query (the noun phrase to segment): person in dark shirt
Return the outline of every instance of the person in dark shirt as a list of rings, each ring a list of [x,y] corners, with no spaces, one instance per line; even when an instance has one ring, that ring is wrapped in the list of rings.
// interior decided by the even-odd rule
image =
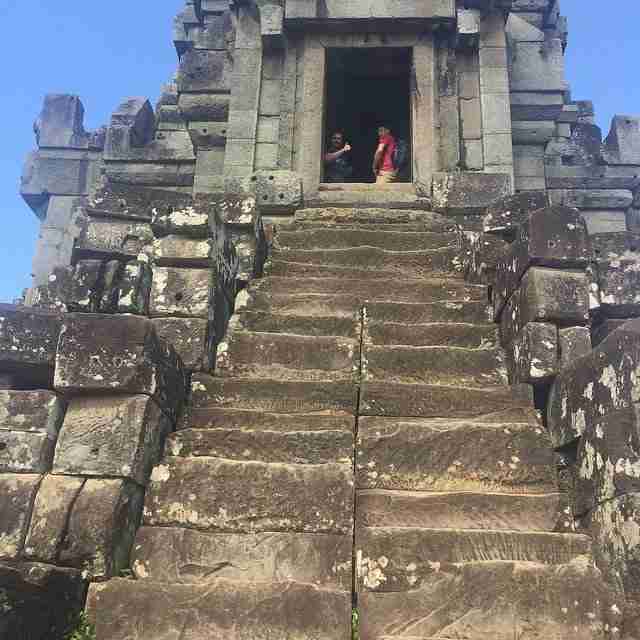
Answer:
[[[324,155],[325,171],[325,182],[334,183],[340,183],[345,182],[352,177],[353,171],[350,156],[351,147],[349,143],[345,143],[344,138],[344,133],[337,131],[332,134],[328,150]]]
[[[378,146],[374,156],[372,170],[376,177],[376,184],[387,184],[395,181],[397,176],[397,171],[393,162],[394,154],[396,147],[396,141],[392,134],[390,129],[383,125],[378,128]]]

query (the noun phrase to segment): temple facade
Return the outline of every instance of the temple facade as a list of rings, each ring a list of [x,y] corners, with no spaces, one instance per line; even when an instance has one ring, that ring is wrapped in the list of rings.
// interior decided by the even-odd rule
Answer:
[[[145,97],[127,97],[100,130],[86,131],[82,102],[76,95],[47,95],[35,126],[37,148],[25,162],[20,192],[41,223],[30,287],[15,305],[0,305],[0,640],[291,640],[619,640],[640,640],[640,116],[616,115],[605,138],[595,122],[592,102],[573,100],[563,66],[569,31],[558,0],[188,0],[173,24],[178,68],[154,107]],[[394,183],[376,185],[372,165],[380,125],[405,144],[407,161]],[[330,181],[324,156],[336,131],[351,145],[352,174],[346,182]]]

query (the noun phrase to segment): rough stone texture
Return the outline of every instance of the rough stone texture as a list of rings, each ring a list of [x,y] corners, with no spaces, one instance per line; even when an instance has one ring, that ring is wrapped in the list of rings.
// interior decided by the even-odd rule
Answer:
[[[536,384],[552,378],[557,373],[558,359],[558,331],[556,326],[552,324],[539,322],[531,322],[526,324],[516,336],[510,351],[512,365],[511,380],[515,383],[525,383]]]
[[[181,408],[185,392],[185,381],[182,363],[172,347],[167,343],[159,339],[151,321],[133,316],[110,316],[70,314],[65,319],[60,338],[56,360],[55,387],[62,393],[76,395],[84,393],[115,393],[144,394],[152,397],[173,420]]]
[[[285,533],[223,534],[202,533],[194,530],[169,527],[142,527],[138,533],[132,555],[132,567],[137,578],[161,582],[184,584],[207,584],[212,577],[255,582],[279,582],[291,580],[351,592],[351,570],[352,537],[340,535]],[[238,558],[243,558],[239,565]]]
[[[560,367],[563,368],[569,366],[575,360],[588,354],[592,350],[591,333],[588,327],[571,327],[558,329],[558,345],[560,357]]]
[[[486,208],[483,220],[483,227],[485,232],[498,233],[509,236],[514,233],[517,227],[528,219],[529,215],[534,211],[546,208],[550,202],[546,193],[539,191],[526,191],[513,195],[509,195],[491,202]]]
[[[58,314],[0,303],[0,370],[37,384],[42,387],[49,387],[52,378],[58,339],[63,319]]]
[[[464,269],[465,279],[470,282],[492,285],[495,283],[496,273],[496,269],[501,257],[507,252],[508,246],[506,242],[493,234],[483,233],[473,237],[467,250],[464,260]]]
[[[70,403],[58,441],[53,468],[54,473],[61,474],[102,477],[118,477],[132,480],[144,486],[147,482],[152,468],[159,460],[166,436],[171,429],[171,422],[152,398],[145,396],[116,396],[109,398],[74,398]]]
[[[532,266],[541,266],[561,268],[585,267],[591,256],[591,249],[585,224],[577,210],[560,207],[550,207],[533,212],[519,227],[516,239],[507,253],[498,261],[493,302],[495,317],[498,318],[507,301],[519,286],[523,275]]]
[[[23,474],[0,474],[0,559],[16,559],[22,551],[29,524],[30,514],[41,479],[41,475]]]
[[[82,488],[73,506],[59,555],[59,560],[62,564],[81,569],[91,580],[99,580],[116,576],[129,566],[129,555],[142,510],[143,496],[143,489],[131,482],[120,480],[88,479]]]
[[[359,488],[398,489],[413,491],[490,491],[543,493],[553,486],[552,453],[541,428],[525,424],[504,423],[496,425],[466,420],[431,420],[371,418],[361,418],[357,451],[357,483]]]
[[[309,584],[286,582],[272,584],[240,583],[220,578],[207,585],[167,585],[143,581],[114,580],[105,585],[95,584],[91,586],[88,601],[89,618],[95,623],[97,637],[113,640],[128,640],[132,627],[144,638],[173,638],[185,633],[187,637],[199,638],[214,637],[222,633],[229,640],[268,640],[272,638],[292,636],[301,640],[343,640],[350,636],[351,595],[347,593],[325,589]],[[177,615],[167,616],[166,611],[174,611]]]
[[[152,320],[156,331],[161,338],[173,346],[187,370],[209,369],[212,357],[207,351],[207,342],[208,322],[202,319],[192,318],[160,318]]]
[[[587,278],[584,273],[536,267],[531,267],[522,279],[519,289],[511,296],[501,316],[501,336],[504,344],[510,344],[525,325],[531,322],[549,322],[557,324],[573,324],[586,323],[589,317],[589,288]]]
[[[158,267],[154,269],[150,305],[150,311],[153,316],[181,315],[207,318],[209,313],[209,298],[212,274],[210,270],[200,269],[184,269],[169,267]]]
[[[0,602],[2,602],[2,616],[0,620],[0,637],[7,640],[51,638],[63,638],[68,631],[69,623],[82,610],[87,588],[87,584],[80,571],[56,567],[51,565],[28,562],[13,563],[2,561],[0,565]]]
[[[588,425],[593,425],[609,413],[630,407],[634,402],[639,401],[637,382],[637,370],[640,359],[640,320],[631,320],[609,336],[592,352],[575,361],[561,372],[552,388],[547,412],[548,424],[554,444],[559,447],[570,442],[584,433]]]
[[[0,472],[29,473],[45,473],[50,469],[55,445],[55,437],[45,433],[34,433],[22,431],[12,431],[0,429]]]
[[[65,410],[65,402],[53,392],[47,391],[28,391],[9,390],[0,392],[0,430],[34,432],[47,434],[54,439],[57,435],[63,419]]]
[[[209,234],[209,216],[206,211],[198,210],[192,206],[188,206],[183,208],[167,209],[154,209],[153,217],[151,222],[154,234],[158,237],[175,234],[182,235],[194,238],[207,238]]]
[[[85,483],[85,479],[65,476],[46,475],[43,480],[38,491],[34,505],[28,532],[24,548],[24,556],[31,560],[37,560],[54,564],[57,560],[61,544],[66,533],[67,524],[73,505]]]
[[[163,463],[154,469],[146,497],[144,522],[149,525],[182,526],[203,530],[232,533],[272,531],[345,534],[352,530],[353,496],[352,470],[349,466],[340,464],[299,466],[283,464],[273,465],[257,462],[242,462],[206,457],[165,459]]]
[[[487,174],[468,172],[464,173],[435,173],[433,180],[433,206],[436,211],[446,211],[450,213],[480,213],[494,201],[509,194],[511,187],[510,176],[503,174]]]
[[[225,178],[225,193],[230,195],[237,194],[241,198],[244,194],[254,197],[263,214],[281,213],[292,213],[302,205],[302,182],[300,176],[294,172],[278,170],[276,171],[257,171],[247,178]]]

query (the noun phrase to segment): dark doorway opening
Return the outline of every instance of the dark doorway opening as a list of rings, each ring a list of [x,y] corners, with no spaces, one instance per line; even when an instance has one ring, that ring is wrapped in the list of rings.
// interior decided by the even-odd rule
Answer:
[[[409,147],[409,159],[399,177],[399,182],[411,182],[411,101],[410,97],[412,58],[412,48],[327,48],[327,75],[325,105],[325,149],[329,149],[329,138],[334,131],[344,131],[345,139],[353,147],[350,156],[353,174],[349,182],[362,183],[376,182],[372,171],[372,163],[377,144],[377,128],[383,124],[390,128],[395,138],[405,140]]]

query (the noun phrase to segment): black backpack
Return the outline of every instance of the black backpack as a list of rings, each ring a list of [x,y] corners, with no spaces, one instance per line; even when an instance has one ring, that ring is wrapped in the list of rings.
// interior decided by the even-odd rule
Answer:
[[[409,149],[407,141],[403,139],[399,139],[396,144],[392,160],[394,167],[397,171],[403,169],[408,162],[409,158]]]

